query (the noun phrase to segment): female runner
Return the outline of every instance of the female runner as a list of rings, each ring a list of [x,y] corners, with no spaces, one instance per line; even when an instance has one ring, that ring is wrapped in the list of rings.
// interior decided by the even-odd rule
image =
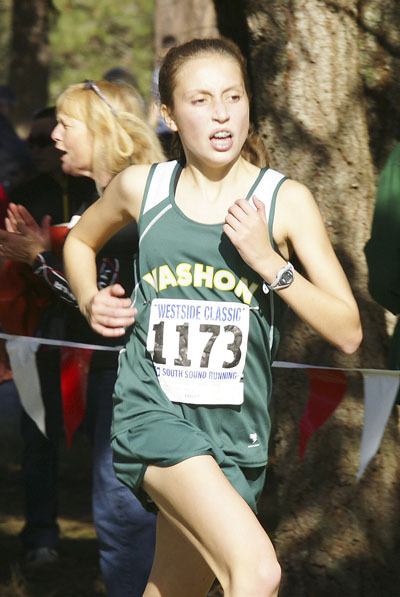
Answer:
[[[69,236],[64,250],[67,272],[79,305],[94,329],[106,336],[119,336],[135,321],[130,340],[120,356],[120,369],[115,389],[112,440],[115,468],[120,479],[134,490],[144,503],[154,502],[158,509],[156,554],[145,597],[204,597],[216,575],[227,597],[252,597],[277,596],[281,573],[272,544],[254,514],[264,480],[269,430],[268,402],[271,392],[271,362],[275,348],[277,303],[281,299],[327,340],[348,354],[356,350],[362,338],[359,315],[351,290],[331,246],[317,208],[307,188],[268,168],[255,134],[249,132],[249,88],[243,59],[235,45],[222,39],[200,39],[172,48],[163,62],[159,80],[162,109],[167,125],[180,136],[181,150],[180,160],[151,166],[132,166],[114,178],[101,198],[86,213]],[[100,291],[96,287],[95,254],[107,239],[132,218],[139,224],[139,250],[136,261],[133,300],[122,298],[121,288],[112,286]],[[288,261],[293,252],[306,273],[301,275]]]

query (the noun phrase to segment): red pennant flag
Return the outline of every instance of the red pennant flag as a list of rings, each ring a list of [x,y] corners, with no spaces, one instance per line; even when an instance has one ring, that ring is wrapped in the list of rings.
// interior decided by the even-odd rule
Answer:
[[[71,446],[74,433],[81,423],[85,414],[86,402],[87,380],[93,349],[88,349],[61,347],[61,388],[63,409],[64,425],[67,446]]]
[[[3,382],[8,381],[12,379],[12,373],[7,352],[5,346],[5,340],[0,340],[0,384]]]
[[[309,378],[309,398],[304,413],[300,422],[299,453],[300,457],[303,458],[307,444],[311,436],[332,414],[340,403],[345,393],[347,386],[347,380],[345,374],[339,370],[315,369],[310,368],[306,370]]]

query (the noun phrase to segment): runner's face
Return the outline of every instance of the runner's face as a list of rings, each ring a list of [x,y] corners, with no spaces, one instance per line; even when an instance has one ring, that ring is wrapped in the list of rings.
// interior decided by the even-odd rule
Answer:
[[[92,166],[93,144],[92,136],[84,122],[70,117],[60,112],[57,116],[58,123],[52,132],[52,138],[55,142],[56,148],[62,151],[61,161],[63,170],[66,174],[92,176]]]
[[[174,106],[171,127],[179,133],[188,162],[200,166],[202,165],[213,168],[229,164],[239,156],[248,133],[249,125],[249,104],[240,68],[234,59],[227,56],[210,54],[190,59],[183,66],[177,76],[174,92]]]

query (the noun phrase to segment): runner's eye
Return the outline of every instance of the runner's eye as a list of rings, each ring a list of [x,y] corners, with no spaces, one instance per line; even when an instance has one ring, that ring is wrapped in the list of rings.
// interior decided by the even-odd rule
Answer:
[[[206,102],[206,98],[204,97],[197,97],[192,100],[192,104],[197,105],[201,105],[205,103]]]
[[[228,98],[228,100],[232,103],[236,103],[241,100],[241,95],[239,94],[231,94]]]

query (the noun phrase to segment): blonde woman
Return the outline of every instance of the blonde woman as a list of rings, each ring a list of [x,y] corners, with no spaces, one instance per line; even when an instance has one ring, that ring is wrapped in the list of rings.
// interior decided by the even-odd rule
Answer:
[[[93,439],[93,515],[99,542],[101,568],[109,597],[140,597],[144,591],[153,558],[155,530],[155,516],[146,512],[130,490],[117,480],[113,471],[110,444],[110,429],[112,405],[112,394],[117,372],[117,352],[95,351],[92,360],[88,386],[88,409],[94,414]],[[158,139],[144,118],[141,99],[131,86],[103,81],[88,81],[68,87],[57,100],[57,125],[51,135],[61,153],[62,168],[65,173],[93,178],[100,194],[117,173],[132,164],[160,161],[164,158]],[[50,251],[49,221],[40,228],[22,206],[11,205],[6,223],[11,241],[3,243],[11,249],[11,242],[18,240],[20,249],[36,273],[52,285],[53,289],[67,301],[75,302],[54,251]],[[98,256],[98,288],[110,284],[117,296],[128,296],[132,289],[133,257],[137,247],[136,225],[128,225],[112,238]],[[105,344],[105,339],[92,332],[77,309],[65,307],[68,317],[68,339],[83,342]],[[123,343],[121,338],[109,345]]]

